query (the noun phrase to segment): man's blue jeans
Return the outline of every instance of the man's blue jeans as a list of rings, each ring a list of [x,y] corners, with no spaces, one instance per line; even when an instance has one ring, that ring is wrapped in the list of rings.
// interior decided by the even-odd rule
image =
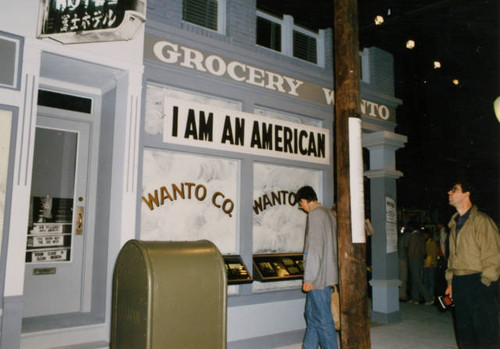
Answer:
[[[323,289],[313,290],[308,292],[306,297],[305,314],[307,325],[303,343],[303,349],[317,349],[320,344],[322,349],[338,349],[337,338],[331,311],[331,296],[332,288],[328,286]]]

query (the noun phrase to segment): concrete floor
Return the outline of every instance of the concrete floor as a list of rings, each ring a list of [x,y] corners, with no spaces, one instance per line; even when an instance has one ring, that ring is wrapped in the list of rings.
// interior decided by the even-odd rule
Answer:
[[[417,305],[401,302],[400,307],[402,315],[402,321],[394,324],[382,324],[372,323],[370,332],[371,346],[372,349],[418,349],[423,348],[446,349],[457,349],[453,325],[452,311],[442,313],[434,306],[426,306],[422,304]],[[301,344],[297,344],[289,346],[277,348],[278,349],[301,349]]]

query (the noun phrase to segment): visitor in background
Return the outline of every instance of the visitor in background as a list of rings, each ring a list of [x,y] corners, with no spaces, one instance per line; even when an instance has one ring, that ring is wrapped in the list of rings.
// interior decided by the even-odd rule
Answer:
[[[426,243],[426,256],[424,261],[423,278],[423,284],[426,289],[432,300],[434,300],[435,292],[435,272],[437,265],[438,251],[438,247],[430,231],[426,228],[423,233]]]
[[[399,235],[398,242],[398,258],[399,278],[401,283],[399,287],[399,300],[405,302],[409,300],[407,289],[408,275],[408,252],[410,235],[410,231],[407,229],[403,229],[402,233]]]
[[[411,225],[411,231],[410,235],[408,253],[411,282],[411,298],[410,303],[415,304],[419,304],[420,300],[420,296],[422,296],[426,305],[432,305],[433,303],[432,297],[428,293],[423,284],[423,272],[424,258],[426,254],[425,239],[419,230],[413,225]]]

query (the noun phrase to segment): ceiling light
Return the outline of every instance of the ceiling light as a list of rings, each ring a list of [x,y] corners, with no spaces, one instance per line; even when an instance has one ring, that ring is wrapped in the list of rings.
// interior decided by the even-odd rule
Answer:
[[[415,48],[416,44],[414,40],[411,39],[406,42],[406,47],[407,49],[411,49]]]
[[[434,69],[440,69],[441,67],[441,62],[437,61],[434,61],[433,64]]]
[[[461,82],[457,79],[453,79],[452,82],[454,85],[458,86],[460,83]]]
[[[380,15],[377,15],[374,20],[375,25],[382,25],[384,22],[384,17]]]

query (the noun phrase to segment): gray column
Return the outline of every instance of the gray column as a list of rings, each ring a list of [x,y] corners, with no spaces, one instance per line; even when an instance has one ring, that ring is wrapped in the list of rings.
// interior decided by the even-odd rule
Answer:
[[[22,296],[12,296],[3,298],[3,310],[1,318],[0,337],[0,348],[4,349],[11,348],[20,348],[21,342],[22,323],[23,303]]]
[[[363,135],[363,146],[370,151],[370,169],[364,173],[370,180],[371,219],[374,231],[371,242],[372,262],[372,279],[369,283],[372,287],[372,320],[377,322],[388,323],[401,321],[401,315],[399,307],[399,295],[398,288],[401,282],[398,278],[397,235],[397,217],[388,213],[397,212],[397,203],[393,210],[387,208],[387,201],[396,203],[396,180],[404,174],[396,170],[395,151],[406,144],[407,137],[388,131],[381,131]]]

